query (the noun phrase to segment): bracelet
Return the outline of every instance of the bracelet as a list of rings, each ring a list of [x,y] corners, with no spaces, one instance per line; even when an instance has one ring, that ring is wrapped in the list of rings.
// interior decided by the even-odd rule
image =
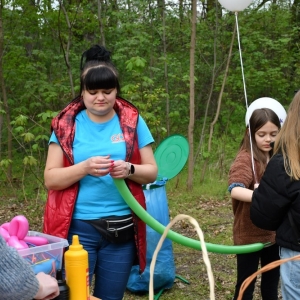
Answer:
[[[135,173],[135,169],[134,165],[128,162],[127,163],[128,169],[128,173],[127,177],[129,177]]]
[[[127,176],[128,178],[131,174],[131,165],[128,161],[127,163],[127,168],[128,172]]]

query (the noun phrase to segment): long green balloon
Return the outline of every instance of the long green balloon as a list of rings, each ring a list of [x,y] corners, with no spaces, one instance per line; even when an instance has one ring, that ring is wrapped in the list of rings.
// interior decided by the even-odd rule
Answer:
[[[163,234],[166,227],[160,223],[151,216],[136,200],[131,193],[126,184],[124,180],[120,179],[114,179],[114,182],[118,190],[130,208],[134,211],[137,216],[141,219],[149,226],[158,233]],[[235,246],[218,245],[218,244],[205,243],[207,251],[216,253],[227,254],[241,254],[259,251],[266,245],[262,243],[257,243],[245,245]],[[168,238],[177,243],[197,250],[201,250],[200,241],[189,238],[179,234],[169,229],[167,236]]]

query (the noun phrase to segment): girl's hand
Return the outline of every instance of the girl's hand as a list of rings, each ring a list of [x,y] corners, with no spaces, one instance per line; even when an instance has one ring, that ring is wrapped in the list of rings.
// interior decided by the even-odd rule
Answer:
[[[86,173],[87,174],[98,177],[107,175],[110,171],[111,169],[114,165],[114,161],[110,159],[110,158],[109,154],[108,156],[98,156],[92,157],[86,160],[84,166]]]

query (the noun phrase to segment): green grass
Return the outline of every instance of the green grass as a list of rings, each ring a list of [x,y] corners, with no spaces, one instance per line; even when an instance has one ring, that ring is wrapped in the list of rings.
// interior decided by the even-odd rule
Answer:
[[[205,242],[221,245],[233,245],[232,234],[233,216],[231,206],[231,200],[227,191],[227,176],[220,180],[218,175],[211,174],[203,183],[196,184],[195,181],[193,191],[187,193],[186,186],[186,173],[181,173],[179,178],[175,178],[167,182],[166,187],[170,217],[172,219],[179,214],[185,214],[194,218],[198,223],[204,235]],[[163,291],[159,298],[162,300],[205,300],[210,299],[210,290],[207,269],[202,256],[202,251],[195,250],[173,242],[173,252],[176,269],[176,274],[189,282],[187,283],[179,278],[175,278],[174,284],[171,289]],[[234,254],[228,254],[208,253],[214,279],[215,300],[230,300],[233,298],[236,276],[236,258]],[[171,229],[187,237],[199,240],[196,230],[187,220],[183,220],[176,223]],[[149,294],[139,295],[127,291],[123,300],[140,300],[149,299]],[[257,300],[261,299],[259,290],[260,286],[260,277],[258,277],[253,300]]]
[[[214,181],[208,180],[201,184],[194,184],[194,188],[191,192],[187,192],[186,188],[187,174],[183,172],[176,178],[169,180],[166,184],[166,192],[168,200],[170,218],[172,219],[179,214],[184,214],[196,219],[203,233],[206,242],[228,245],[232,245],[231,229],[232,225],[231,201],[228,197],[227,186],[227,179]],[[202,251],[195,250],[173,242],[173,252],[176,269],[176,274],[189,282],[187,283],[179,278],[175,278],[174,286],[169,290],[163,292],[160,298],[165,300],[172,299],[210,299],[209,284],[206,267],[202,257]],[[235,275],[235,256],[221,254],[209,253],[212,269],[216,281],[215,285],[216,299],[231,299],[233,294]],[[174,225],[172,230],[192,239],[200,240],[193,225],[187,220],[181,220]],[[149,295],[138,295],[127,291],[124,300],[137,299],[148,299]]]
[[[169,209],[170,220],[179,214],[185,214],[195,218],[203,232],[205,241],[213,244],[232,245],[232,232],[233,216],[231,208],[231,200],[227,191],[227,175],[220,179],[219,174],[209,170],[203,184],[198,180],[199,174],[195,174],[193,191],[188,192],[186,188],[187,175],[184,169],[179,176],[170,180],[166,183],[166,193]],[[23,214],[28,218],[31,230],[42,231],[42,218],[46,192],[39,182],[28,171],[23,182],[22,180],[11,183],[5,183],[5,179],[1,181],[0,214],[0,224],[8,222],[16,215]],[[195,250],[173,242],[173,253],[177,274],[186,281],[176,277],[172,289],[163,291],[158,299],[165,300],[203,300],[210,299],[210,292],[206,266],[203,260],[202,251]],[[209,260],[211,265],[215,283],[214,287],[216,300],[231,300],[233,295],[236,275],[235,255],[208,253]],[[196,230],[186,219],[178,222],[171,229],[191,239],[199,240]],[[127,291],[123,300],[138,300],[149,299],[148,293],[140,295]],[[257,284],[254,300],[260,299],[259,292],[259,284]]]

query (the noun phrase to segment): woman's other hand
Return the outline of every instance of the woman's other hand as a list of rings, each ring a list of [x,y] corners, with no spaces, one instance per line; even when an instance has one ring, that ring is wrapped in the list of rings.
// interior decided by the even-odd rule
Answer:
[[[114,178],[122,179],[126,179],[128,176],[130,174],[129,179],[134,181],[140,184],[145,184],[154,182],[157,177],[158,170],[157,166],[151,146],[152,145],[148,145],[140,149],[141,160],[141,164],[133,164],[134,170],[134,174],[129,173],[130,169],[130,163],[126,162],[122,160],[115,161],[110,171],[110,175]]]
[[[115,163],[112,159],[111,161],[109,154],[108,156],[98,156],[92,157],[86,160],[84,165],[85,173],[94,176],[98,177],[107,175],[114,167]]]

